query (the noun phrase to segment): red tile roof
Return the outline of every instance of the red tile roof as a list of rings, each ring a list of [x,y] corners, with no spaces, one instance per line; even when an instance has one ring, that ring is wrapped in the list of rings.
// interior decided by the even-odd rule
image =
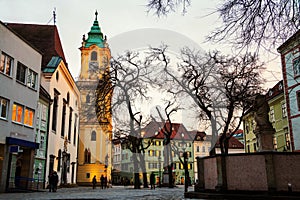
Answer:
[[[184,125],[180,123],[172,123],[166,122],[165,124],[162,122],[156,122],[152,121],[141,130],[144,132],[145,132],[144,137],[145,138],[149,138],[154,137],[159,139],[163,139],[164,137],[164,131],[169,130],[172,124],[172,130],[171,139],[182,140],[192,140],[194,139],[192,135],[188,132]],[[184,135],[183,139],[182,137],[182,132]]]
[[[229,149],[242,149],[244,148],[244,144],[241,143],[237,138],[233,137],[232,136],[229,140]],[[219,139],[216,144],[216,147],[219,148],[220,146]]]
[[[22,37],[43,53],[42,64],[42,68],[46,66],[53,56],[57,56],[61,57],[64,61],[66,63],[65,57],[60,39],[57,28],[55,25],[44,25],[28,24],[10,23],[6,23],[8,27],[12,29]]]
[[[266,95],[266,100],[269,100],[280,94],[283,94],[283,80],[282,80],[278,82],[273,88],[269,89]]]

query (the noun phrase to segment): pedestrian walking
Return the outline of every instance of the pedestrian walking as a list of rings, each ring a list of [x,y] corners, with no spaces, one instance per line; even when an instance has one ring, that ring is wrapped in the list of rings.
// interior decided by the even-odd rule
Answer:
[[[104,187],[106,190],[108,186],[107,183],[107,177],[105,175],[104,180]]]
[[[56,171],[54,171],[52,177],[53,175],[53,192],[56,192],[57,190],[58,181],[59,179]]]
[[[150,181],[151,189],[154,189],[155,191],[155,176],[153,172],[152,172],[150,176]]]
[[[96,177],[96,175],[95,175],[92,180],[93,189],[97,188],[96,187],[97,182]]]
[[[102,174],[100,179],[101,189],[104,189],[104,185],[105,179],[103,175]]]
[[[53,192],[54,188],[54,181],[53,176],[53,172],[51,172],[48,177],[49,187],[49,192]]]

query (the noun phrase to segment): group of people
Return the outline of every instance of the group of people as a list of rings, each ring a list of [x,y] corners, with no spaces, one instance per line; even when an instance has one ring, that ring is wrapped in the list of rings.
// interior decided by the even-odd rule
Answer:
[[[108,186],[107,177],[106,177],[102,175],[101,175],[100,179],[100,183],[101,189],[105,189],[109,187]],[[93,189],[95,189],[97,184],[97,180],[96,175],[95,175],[92,180]]]
[[[57,188],[58,180],[58,176],[56,171],[54,171],[50,173],[49,176],[49,192],[56,192]]]

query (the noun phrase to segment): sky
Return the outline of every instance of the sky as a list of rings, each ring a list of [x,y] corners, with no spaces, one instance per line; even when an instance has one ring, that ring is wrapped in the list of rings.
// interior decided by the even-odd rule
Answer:
[[[218,49],[225,54],[230,54],[230,48],[225,44],[213,44],[205,41],[205,37],[218,26],[220,22],[216,13],[213,13],[222,0],[212,0],[206,1],[192,0],[191,6],[187,8],[187,12],[183,16],[180,6],[177,12],[159,18],[151,13],[147,13],[147,8],[145,7],[147,0],[75,0],[0,0],[0,21],[5,22],[43,24],[48,24],[53,25],[53,12],[55,9],[56,17],[56,22],[66,59],[70,70],[74,78],[78,77],[80,69],[80,48],[82,40],[82,35],[89,32],[95,18],[95,11],[98,11],[98,20],[103,34],[107,36],[113,56],[128,48],[144,48],[148,45],[158,44],[167,40],[172,47],[186,44],[199,47],[206,51]],[[274,86],[281,78],[281,65],[280,58],[264,54],[260,59],[266,63],[267,71],[263,76],[267,79],[266,88]]]

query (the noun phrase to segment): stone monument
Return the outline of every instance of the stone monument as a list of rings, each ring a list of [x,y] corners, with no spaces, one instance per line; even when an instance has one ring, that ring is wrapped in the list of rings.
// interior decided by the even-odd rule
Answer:
[[[272,151],[274,150],[273,143],[273,136],[275,132],[275,130],[272,125],[272,124],[269,120],[269,113],[270,109],[267,101],[266,100],[265,96],[263,95],[258,94],[255,98],[253,105],[254,117],[254,119],[256,123],[256,127],[254,131],[255,134],[258,141],[258,151]]]

